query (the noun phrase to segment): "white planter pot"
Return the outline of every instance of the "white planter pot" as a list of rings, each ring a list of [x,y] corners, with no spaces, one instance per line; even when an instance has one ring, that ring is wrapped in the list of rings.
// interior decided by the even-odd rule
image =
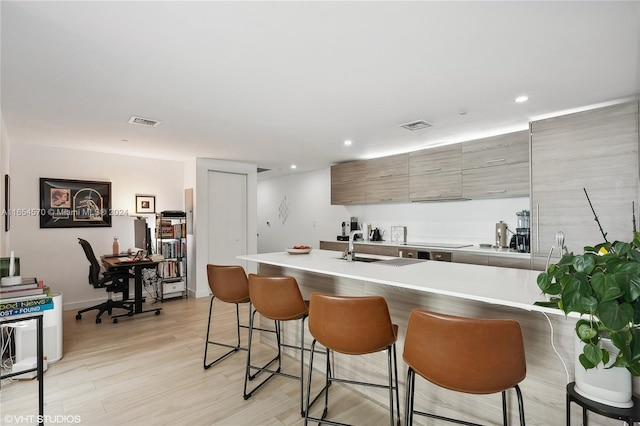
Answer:
[[[632,374],[625,368],[616,368],[604,369],[602,363],[593,369],[586,370],[580,363],[578,357],[583,351],[584,344],[576,335],[575,340],[574,351],[576,392],[585,397],[599,403],[621,408],[628,408],[633,406],[632,395]],[[601,346],[607,349],[613,354],[617,353],[618,351],[609,339],[600,339]],[[612,356],[610,360],[610,365],[614,361]]]

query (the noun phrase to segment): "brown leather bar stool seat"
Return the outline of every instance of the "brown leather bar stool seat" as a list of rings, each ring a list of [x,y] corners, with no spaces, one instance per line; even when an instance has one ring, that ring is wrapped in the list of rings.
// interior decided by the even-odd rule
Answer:
[[[212,294],[210,302],[209,315],[207,329],[207,335],[205,345],[203,366],[206,370],[239,350],[247,350],[241,346],[240,339],[240,328],[250,328],[246,325],[241,325],[239,317],[239,305],[249,303],[249,315],[250,317],[251,307],[249,293],[247,276],[243,267],[235,265],[221,265],[207,264],[207,274],[209,286]],[[212,341],[210,335],[214,301],[216,298],[225,303],[235,304],[236,312],[236,335],[237,337],[235,345],[228,344],[223,342]],[[207,357],[209,345],[214,345],[231,349],[209,363]]]
[[[478,424],[414,410],[415,373],[416,373],[435,385],[458,392],[473,394],[491,394],[500,392],[502,396],[503,422],[507,426],[508,416],[506,408],[506,391],[511,388],[515,388],[518,402],[520,425],[525,424],[522,394],[518,384],[526,377],[526,366],[523,339],[519,323],[515,320],[467,318],[436,313],[416,309],[411,312],[406,335],[403,356],[405,362],[409,365],[406,386],[405,426],[412,425],[414,414],[467,425]]]
[[[391,320],[387,304],[384,298],[379,296],[343,296],[318,293],[314,292],[310,295],[309,330],[314,338],[311,348],[307,396],[309,395],[313,366],[315,344],[319,343],[326,348],[326,356],[325,385],[323,389],[325,396],[324,409],[320,418],[309,417],[309,396],[307,400],[305,426],[309,421],[337,425],[343,424],[325,419],[328,411],[328,402],[329,386],[334,382],[388,389],[389,397],[390,425],[394,425],[397,412],[397,424],[400,424],[396,346],[398,328]],[[332,373],[330,351],[351,355],[364,355],[383,351],[387,351],[388,384],[355,381],[334,377]]]
[[[246,400],[265,383],[275,376],[281,376],[300,381],[300,414],[304,417],[304,351],[305,321],[308,315],[308,303],[303,298],[295,278],[284,276],[270,276],[254,274],[249,274],[248,283],[250,300],[254,308],[250,316],[247,360],[244,387],[244,399]],[[251,364],[253,331],[259,328],[255,327],[256,313],[275,322],[275,331],[277,350],[275,357],[262,366]],[[299,349],[300,365],[299,375],[288,374],[281,371],[282,365],[282,347]],[[281,322],[300,320],[300,345],[296,346],[283,343]],[[249,391],[247,383],[263,372],[269,375]]]

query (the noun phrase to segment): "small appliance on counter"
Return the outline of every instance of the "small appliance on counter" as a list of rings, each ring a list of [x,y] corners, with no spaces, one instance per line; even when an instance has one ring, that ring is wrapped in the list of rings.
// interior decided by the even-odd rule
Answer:
[[[385,231],[380,230],[379,228],[376,228],[371,231],[370,238],[371,241],[384,241],[383,237],[385,232]]]
[[[365,241],[369,241],[370,240],[371,228],[371,224],[362,222],[361,230],[363,231],[363,236]]]
[[[507,237],[507,224],[502,221],[498,222],[500,223],[496,223],[495,234],[495,248],[508,248]]]
[[[523,210],[516,213],[517,217],[517,225],[515,237],[516,239],[516,251],[523,253],[530,253],[530,214],[529,210]]]
[[[360,228],[358,222],[358,218],[356,217],[351,217],[350,220],[350,229],[351,231],[360,230]],[[363,236],[358,234],[354,236],[354,240],[363,240]]]
[[[349,241],[349,234],[350,230],[349,229],[349,225],[346,223],[348,222],[342,222],[341,226],[342,226],[342,234],[337,236],[337,241]]]

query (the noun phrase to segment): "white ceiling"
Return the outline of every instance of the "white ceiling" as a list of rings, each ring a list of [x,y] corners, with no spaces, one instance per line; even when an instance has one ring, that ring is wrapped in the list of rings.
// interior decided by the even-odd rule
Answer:
[[[247,162],[272,170],[262,176],[290,173],[289,164],[297,164],[299,171],[318,169],[340,161],[384,155],[526,128],[530,120],[597,104],[637,98],[640,94],[640,1],[562,2],[501,1],[445,2],[356,1],[350,2],[251,2],[177,1],[37,2],[1,1],[1,109],[11,143],[44,145],[178,160],[205,157]],[[163,121],[158,128],[147,128],[126,123],[132,115]],[[434,123],[432,128],[410,132],[398,125],[421,119]],[[531,96],[528,103],[516,104],[512,100],[521,93]],[[351,147],[342,146],[345,138],[354,141]]]

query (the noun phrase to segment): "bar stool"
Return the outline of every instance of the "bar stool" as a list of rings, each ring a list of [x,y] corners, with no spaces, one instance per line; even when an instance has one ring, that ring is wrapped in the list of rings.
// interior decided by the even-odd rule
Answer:
[[[206,342],[205,341],[204,360],[203,365],[205,370],[216,364],[239,350],[247,350],[240,346],[240,328],[249,328],[245,325],[240,325],[239,312],[239,305],[245,303],[250,303],[247,276],[242,266],[226,266],[207,264],[207,274],[209,286],[212,293],[210,303]],[[235,345],[210,340],[210,332],[213,309],[213,303],[216,298],[227,303],[231,303],[236,305],[236,329],[237,340]],[[229,348],[230,350],[211,362],[207,363],[207,353],[209,345],[214,345]]]
[[[458,392],[473,394],[483,394],[502,393],[503,424],[507,426],[506,389],[515,388],[518,400],[520,424],[525,424],[522,394],[518,385],[526,376],[526,366],[523,339],[519,323],[514,320],[465,318],[415,309],[410,313],[403,354],[404,361],[409,365],[406,386],[405,426],[412,425],[414,414],[467,425],[478,424],[414,410],[415,373],[416,373],[435,385]]]
[[[325,419],[328,409],[328,396],[330,383],[334,382],[389,389],[390,426],[394,426],[395,412],[397,412],[397,424],[400,425],[396,346],[398,327],[392,323],[385,299],[379,296],[343,296],[318,293],[314,292],[310,295],[309,329],[314,338],[311,347],[305,425],[310,421],[336,425],[343,424]],[[333,377],[330,361],[330,351],[351,355],[361,355],[383,351],[387,351],[388,384],[384,384],[356,381]],[[313,368],[315,343],[319,343],[325,347],[327,360],[325,375],[325,405],[321,418],[309,417],[309,394]]]
[[[244,386],[244,399],[246,400],[265,383],[276,375],[298,380],[300,384],[300,414],[304,417],[304,337],[305,321],[308,315],[308,303],[303,299],[296,280],[292,277],[282,276],[269,276],[253,274],[249,274],[248,283],[250,299],[254,309],[250,316],[247,359]],[[251,365],[253,331],[257,329],[255,325],[255,314],[259,312],[262,317],[275,321],[275,329],[277,348],[277,353],[275,357],[262,366]],[[300,350],[300,372],[298,376],[281,372],[282,362],[282,347],[294,348]],[[288,345],[282,342],[281,329],[281,321],[300,320],[300,346]],[[248,381],[252,380],[262,372],[270,374],[248,392]],[[271,366],[277,362],[277,369]]]

